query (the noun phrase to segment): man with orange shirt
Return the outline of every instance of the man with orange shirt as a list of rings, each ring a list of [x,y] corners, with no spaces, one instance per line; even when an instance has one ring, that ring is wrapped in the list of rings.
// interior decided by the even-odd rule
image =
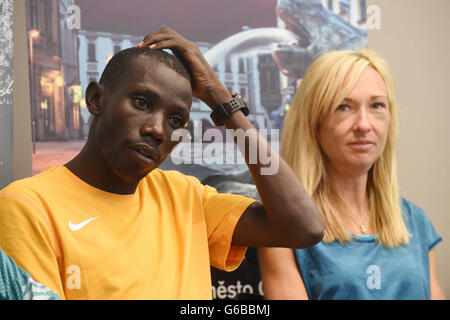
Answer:
[[[309,247],[320,241],[323,235],[323,223],[313,203],[290,168],[275,153],[247,119],[239,102],[220,82],[195,45],[167,27],[147,36],[139,46],[119,52],[110,60],[99,82],[91,82],[86,91],[87,106],[93,117],[88,139],[82,151],[64,166],[51,168],[36,176],[14,182],[0,192],[0,244],[3,250],[36,280],[55,292],[63,299],[211,299],[210,265],[230,271],[238,267],[248,246]],[[223,123],[229,129],[241,129],[250,133],[244,154],[247,164],[252,143],[270,153],[272,161],[279,161],[278,171],[271,175],[261,175],[263,166],[258,159],[249,166],[263,203],[242,196],[217,193],[215,189],[201,183],[195,178],[173,171],[163,171],[157,168],[179,142],[171,139],[173,132],[187,124],[193,95],[213,108],[213,119],[218,124]],[[161,50],[171,49],[176,57]]]

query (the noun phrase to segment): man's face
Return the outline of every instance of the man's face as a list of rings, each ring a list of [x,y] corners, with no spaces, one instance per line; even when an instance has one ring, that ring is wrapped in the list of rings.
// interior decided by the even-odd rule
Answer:
[[[138,181],[159,165],[170,153],[178,142],[171,141],[172,131],[183,127],[189,118],[190,107],[192,102],[192,92],[190,83],[187,79],[154,58],[145,55],[141,55],[133,59],[119,83],[113,90],[105,89],[104,94],[104,104],[95,129],[95,136],[101,152],[114,173],[127,181]]]

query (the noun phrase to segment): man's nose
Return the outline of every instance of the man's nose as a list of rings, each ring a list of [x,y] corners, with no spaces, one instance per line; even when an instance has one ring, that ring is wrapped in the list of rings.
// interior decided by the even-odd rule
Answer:
[[[371,130],[371,126],[370,117],[369,113],[365,107],[361,107],[357,113],[354,125],[354,130],[357,131],[363,132],[367,132]]]
[[[156,140],[158,140],[158,142],[162,143],[166,140],[164,126],[164,115],[160,112],[155,112],[157,113],[148,114],[141,128],[141,134],[144,135],[150,135]]]

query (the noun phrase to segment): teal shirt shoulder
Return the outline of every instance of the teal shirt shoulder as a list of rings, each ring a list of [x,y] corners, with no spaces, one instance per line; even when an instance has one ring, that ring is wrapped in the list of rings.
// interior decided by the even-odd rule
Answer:
[[[409,244],[394,248],[386,248],[377,242],[374,235],[365,236],[353,235],[354,241],[342,245],[337,241],[329,243],[322,242],[311,248],[295,250],[297,263],[310,299],[381,299],[385,300],[410,299],[430,299],[429,258],[429,251],[443,239],[438,235],[431,222],[421,208],[402,198],[401,203],[404,214],[404,221],[409,232],[410,240]]]

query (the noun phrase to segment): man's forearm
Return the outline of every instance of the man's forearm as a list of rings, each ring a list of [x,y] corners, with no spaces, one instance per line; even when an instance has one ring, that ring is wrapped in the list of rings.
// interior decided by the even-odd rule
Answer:
[[[320,241],[323,235],[323,222],[313,202],[290,167],[285,162],[251,123],[241,112],[236,112],[224,122],[227,129],[238,130],[243,130],[246,143],[238,146],[243,154],[261,198],[267,218],[273,231],[278,231],[279,239],[287,246],[304,247]]]

